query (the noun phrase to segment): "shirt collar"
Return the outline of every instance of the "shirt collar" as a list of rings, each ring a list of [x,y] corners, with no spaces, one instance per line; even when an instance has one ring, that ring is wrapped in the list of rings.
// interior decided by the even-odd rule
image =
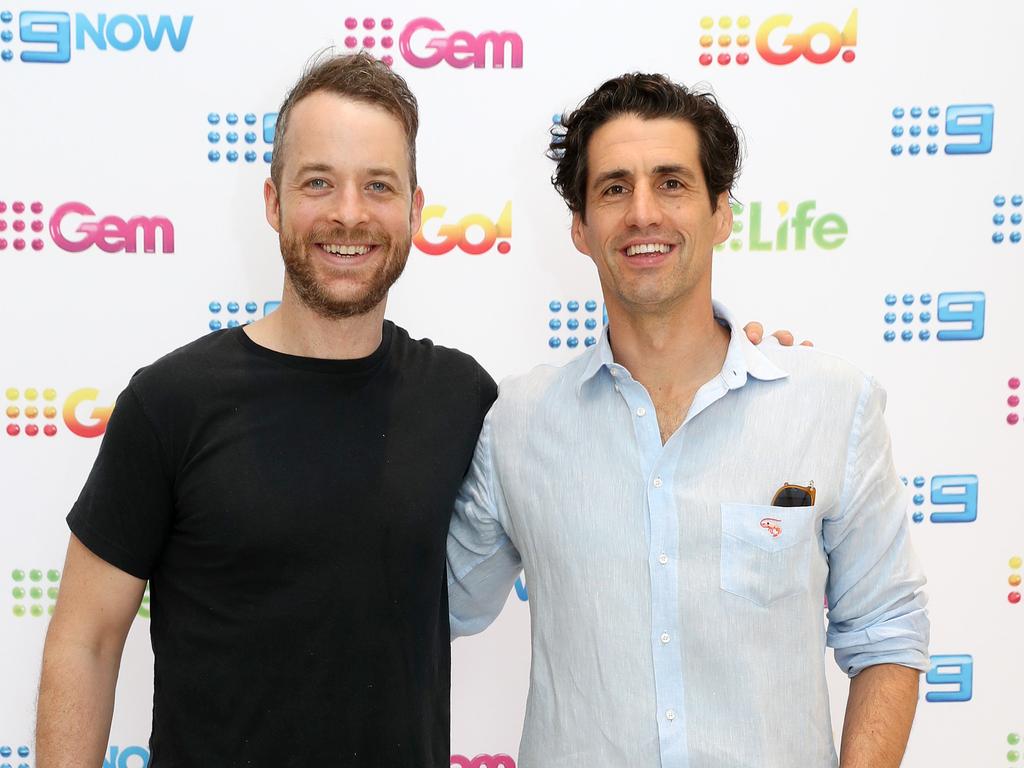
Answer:
[[[713,311],[716,318],[724,322],[730,328],[730,340],[721,374],[724,381],[729,389],[738,389],[746,383],[748,376],[767,381],[781,379],[790,374],[774,363],[748,339],[745,332],[738,328],[734,316],[723,304],[713,300]],[[611,370],[623,368],[619,364],[615,363],[610,344],[608,326],[605,325],[596,344],[590,351],[577,385],[577,395],[585,383],[592,379],[604,368]]]

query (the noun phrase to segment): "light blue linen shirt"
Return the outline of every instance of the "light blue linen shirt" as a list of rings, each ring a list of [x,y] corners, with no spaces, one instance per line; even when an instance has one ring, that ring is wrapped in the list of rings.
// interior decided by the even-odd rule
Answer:
[[[885,395],[875,382],[845,361],[809,348],[753,347],[742,331],[732,333],[722,372],[698,390],[683,425],[662,445],[654,404],[644,387],[613,359],[606,329],[597,345],[563,367],[541,366],[525,376],[505,380],[484,425],[472,465],[457,503],[447,543],[452,636],[480,632],[498,615],[522,563],[528,586],[532,633],[531,681],[519,759],[521,768],[716,768],[755,765],[759,768],[814,768],[837,765],[825,677],[825,644],[834,648],[837,663],[852,677],[869,665],[892,663],[927,670],[928,623],[922,573],[911,550],[905,511],[906,491],[894,470],[883,414]],[[816,485],[813,507],[770,507],[775,491],[785,482]],[[733,329],[737,325],[717,303],[716,315]]]

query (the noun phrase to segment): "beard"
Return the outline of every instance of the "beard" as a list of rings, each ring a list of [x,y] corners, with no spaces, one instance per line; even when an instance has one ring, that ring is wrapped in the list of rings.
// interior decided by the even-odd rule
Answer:
[[[298,297],[309,308],[326,319],[340,319],[367,313],[384,300],[390,288],[402,273],[406,265],[411,246],[411,234],[397,240],[384,233],[375,234],[363,229],[323,228],[315,230],[303,239],[295,238],[281,231],[279,239],[286,274]],[[308,250],[319,242],[355,242],[372,244],[380,247],[383,252],[376,265],[375,270],[358,294],[341,297],[333,294],[328,285],[317,273],[317,267]]]

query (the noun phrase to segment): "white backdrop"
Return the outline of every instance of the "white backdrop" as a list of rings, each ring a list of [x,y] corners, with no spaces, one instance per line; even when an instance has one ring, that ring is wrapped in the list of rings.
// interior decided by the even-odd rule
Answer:
[[[736,195],[743,207],[735,240],[717,254],[715,294],[741,316],[792,329],[877,375],[886,386],[898,469],[921,484],[913,534],[930,579],[933,669],[922,695],[905,765],[917,767],[1017,765],[1024,719],[1017,706],[1024,674],[1015,653],[1024,607],[1016,603],[1024,540],[1017,483],[1024,437],[1014,380],[1024,377],[1024,355],[1013,313],[1024,285],[1020,217],[1023,188],[1019,39],[1024,8],[990,0],[952,11],[925,2],[633,3],[564,2],[521,6],[460,2],[321,3],[299,0],[263,11],[248,3],[190,4],[144,0],[9,6],[0,0],[0,268],[3,274],[0,459],[0,688],[0,766],[34,766],[34,704],[42,642],[67,540],[64,518],[92,464],[109,407],[134,370],[220,324],[257,318],[280,296],[282,271],[275,233],[265,224],[260,186],[268,172],[264,126],[312,53],[325,46],[388,55],[420,99],[419,175],[431,214],[389,303],[389,316],[414,334],[471,352],[497,379],[543,362],[563,362],[585,346],[587,318],[601,322],[600,293],[591,263],[570,246],[567,213],[548,182],[552,167],[544,155],[552,118],[609,77],[628,70],[664,72],[687,84],[708,82],[745,134],[748,156]],[[502,616],[483,636],[456,641],[453,654],[452,765],[513,768],[529,668],[527,606],[514,591]],[[125,651],[107,766],[137,768],[147,761],[152,663],[145,615],[137,619]],[[846,679],[833,669],[833,717],[839,739]]]

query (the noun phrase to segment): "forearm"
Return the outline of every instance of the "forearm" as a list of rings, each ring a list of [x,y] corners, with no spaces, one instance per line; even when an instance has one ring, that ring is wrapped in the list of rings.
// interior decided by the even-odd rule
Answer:
[[[52,633],[47,638],[44,653],[38,705],[36,744],[36,768],[93,768],[103,763],[111,723],[121,647],[101,649],[92,648]]]
[[[917,704],[919,671],[892,663],[867,667],[852,679],[843,730],[840,763],[843,768],[898,768],[902,760]]]

